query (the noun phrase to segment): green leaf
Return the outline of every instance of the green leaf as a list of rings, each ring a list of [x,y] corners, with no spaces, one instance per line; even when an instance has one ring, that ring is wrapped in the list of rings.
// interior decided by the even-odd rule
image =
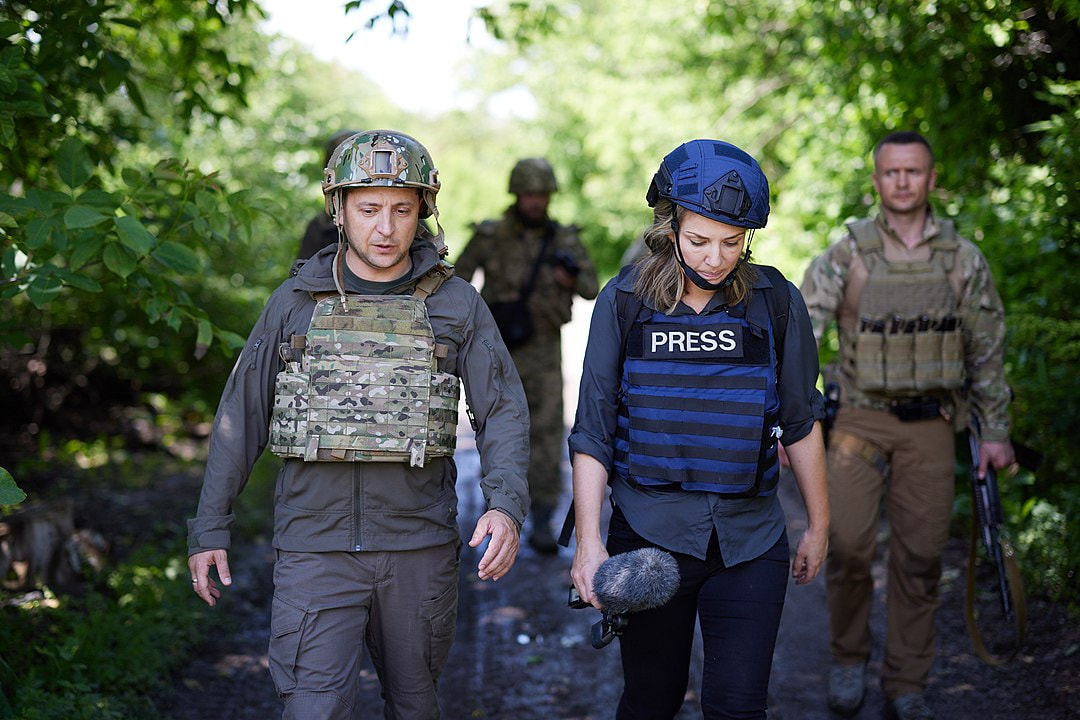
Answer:
[[[13,217],[6,212],[0,210],[0,227],[6,227],[10,228],[17,227],[18,224]]]
[[[213,340],[213,327],[209,320],[205,319],[201,319],[198,323],[196,346],[194,353],[195,359],[202,359],[205,355],[209,347]]]
[[[151,254],[155,259],[166,267],[182,274],[195,274],[201,270],[201,263],[197,255],[189,248],[174,241],[165,241],[155,250]]]
[[[100,255],[104,242],[104,238],[100,236],[95,236],[88,239],[81,240],[74,244],[74,248],[68,259],[69,267],[73,270],[77,270],[81,268],[92,259],[96,259]]]
[[[116,195],[101,190],[93,189],[81,193],[76,199],[76,204],[83,205],[92,206],[102,210],[109,214],[113,214],[120,203],[119,199]]]
[[[214,333],[224,345],[231,350],[235,350],[241,348],[245,343],[245,338],[238,334],[227,330],[217,329]]]
[[[61,144],[55,157],[57,172],[62,181],[72,189],[82,186],[92,177],[94,167],[83,143],[77,137],[69,136]]]
[[[159,295],[152,295],[144,306],[144,311],[152,322],[158,321],[164,314],[170,306],[169,302],[163,297]]]
[[[32,280],[27,288],[27,295],[31,302],[40,310],[59,295],[62,289],[62,284],[61,280],[50,272],[46,272],[38,275]],[[41,268],[46,270],[51,268],[47,267]]]
[[[216,210],[217,202],[214,194],[205,190],[198,190],[195,195],[196,206],[203,214],[207,215]]]
[[[117,243],[110,243],[104,248],[103,260],[107,268],[121,277],[126,278],[134,271],[137,265],[137,259],[133,253],[125,247]]]
[[[130,187],[135,188],[142,184],[143,180],[143,173],[137,169],[129,167],[124,167],[121,172],[121,176],[124,182]]]
[[[108,220],[109,216],[92,207],[81,205],[73,205],[64,213],[64,224],[68,229],[72,229],[92,227]]]
[[[17,486],[11,474],[5,469],[0,466],[0,505],[12,505],[20,503],[26,499],[27,494]]]
[[[172,307],[166,314],[165,319],[166,325],[175,331],[179,331],[182,320],[182,316],[178,308]]]
[[[0,38],[6,38],[16,34],[19,34],[21,30],[21,25],[17,22],[10,20],[0,21]],[[3,468],[0,468],[0,472],[2,472]]]
[[[65,268],[56,268],[56,274],[65,284],[80,290],[93,293],[102,292],[103,289],[97,281],[83,274],[75,272]]]
[[[137,257],[143,257],[148,254],[153,247],[154,237],[135,216],[125,216],[114,219],[116,229],[121,242],[127,247],[136,253]]]
[[[26,194],[26,205],[31,208],[38,210],[45,214],[50,213],[55,206],[70,203],[70,196],[60,192],[51,190],[45,190],[37,188],[30,188]]]
[[[24,242],[27,249],[35,250],[45,245],[50,241],[54,226],[52,218],[36,218],[26,223],[24,235]]]
[[[0,144],[9,148],[14,147],[16,137],[14,119],[11,113],[5,112],[0,114]]]

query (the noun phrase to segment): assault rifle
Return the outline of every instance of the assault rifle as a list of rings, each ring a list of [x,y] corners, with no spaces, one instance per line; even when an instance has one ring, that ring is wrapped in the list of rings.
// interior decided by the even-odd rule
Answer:
[[[1001,537],[1000,529],[1004,522],[995,469],[988,466],[985,477],[979,478],[980,453],[979,448],[979,423],[973,413],[968,435],[971,458],[970,474],[972,493],[972,530],[969,551],[965,605],[965,620],[977,655],[989,665],[1000,665],[1014,658],[1022,646],[1026,627],[1026,606],[1022,581],[1011,544]],[[977,546],[980,537],[986,555],[995,568],[997,580],[997,590],[1005,622],[1014,621],[1016,626],[1015,643],[1011,652],[1005,657],[998,657],[987,651],[976,622],[974,604],[976,589],[975,577]]]

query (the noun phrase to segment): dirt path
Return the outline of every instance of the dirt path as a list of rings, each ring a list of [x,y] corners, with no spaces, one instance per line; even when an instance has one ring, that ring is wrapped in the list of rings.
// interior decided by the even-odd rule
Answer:
[[[556,557],[538,557],[526,548],[512,572],[499,583],[479,583],[474,572],[481,552],[466,547],[463,552],[462,587],[457,639],[439,688],[444,716],[450,720],[473,718],[512,720],[594,720],[611,717],[622,685],[616,644],[597,651],[588,642],[590,626],[599,618],[594,611],[571,611],[566,606],[567,578],[572,555],[566,550]],[[1061,720],[1078,717],[1073,708],[1080,705],[1080,627],[1067,622],[1062,611],[1038,602],[1032,605],[1028,645],[1019,659],[1003,669],[988,668],[973,656],[962,618],[964,542],[953,540],[946,558],[946,580],[938,622],[940,651],[927,696],[941,718],[965,720]],[[266,544],[242,545],[233,552],[235,581],[222,608],[234,621],[231,632],[206,646],[182,673],[175,697],[166,701],[168,716],[178,720],[204,720],[211,717],[250,720],[278,717],[281,709],[265,666],[273,553]],[[770,717],[774,720],[815,720],[833,718],[823,703],[828,660],[824,584],[821,578],[806,587],[789,586],[770,686]],[[462,527],[470,529],[483,508],[476,484],[479,460],[468,436],[463,436],[458,456]],[[881,719],[884,704],[877,686],[884,622],[880,596],[872,620],[876,644],[871,663],[867,701],[856,720]],[[364,718],[381,718],[382,704],[374,672],[368,665],[362,678]],[[801,503],[789,477],[782,493],[793,544],[803,526]],[[700,684],[700,648],[693,678],[680,719],[700,717],[696,694]],[[879,596],[883,589],[883,568],[879,562],[874,572]]]
[[[457,638],[440,684],[440,699],[446,720],[604,720],[612,718],[622,684],[616,644],[597,651],[589,643],[589,630],[600,614],[590,610],[570,611],[565,604],[572,553],[565,549],[556,557],[538,557],[525,546],[512,573],[498,583],[479,583],[474,572],[482,552],[464,547]],[[1080,623],[1069,622],[1063,609],[1029,600],[1029,637],[1022,656],[1002,669],[984,666],[972,653],[962,614],[966,543],[954,538],[946,554],[941,608],[937,617],[939,653],[927,695],[940,720],[1067,720],[1080,715]],[[281,714],[266,664],[273,553],[267,544],[240,546],[233,553],[235,583],[223,608],[235,620],[234,631],[207,647],[183,672],[176,697],[166,702],[173,720],[267,720]],[[829,656],[824,580],[820,577],[807,587],[789,587],[775,654],[769,706],[770,720],[834,720],[824,703]],[[477,484],[479,460],[466,427],[459,439],[458,465],[461,527],[467,536],[483,508]],[[880,720],[884,703],[877,684],[884,633],[884,568],[880,557],[875,566],[876,603],[871,622],[876,644],[869,666],[868,698],[855,720]],[[580,300],[575,306],[573,322],[564,329],[563,368],[581,368],[591,307]],[[786,478],[780,494],[789,518],[789,534],[793,547],[804,525],[801,503],[792,479]],[[381,718],[382,704],[374,672],[369,665],[363,672],[363,718]],[[676,720],[701,717],[698,701],[701,653],[698,645],[687,699]],[[571,424],[577,389],[569,371],[565,390],[567,425]]]

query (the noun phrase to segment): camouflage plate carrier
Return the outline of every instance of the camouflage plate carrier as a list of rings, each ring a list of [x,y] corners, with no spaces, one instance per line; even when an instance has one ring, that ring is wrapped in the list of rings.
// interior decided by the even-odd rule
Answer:
[[[425,296],[327,294],[318,298],[307,335],[294,337],[279,349],[287,367],[277,376],[270,432],[270,450],[276,455],[314,461],[406,462],[419,467],[431,457],[450,457],[455,450],[460,380],[455,375],[437,371],[438,360],[446,356],[448,348],[435,342],[424,300]]]
[[[958,390],[964,383],[964,359],[961,321],[957,314],[958,294],[956,272],[956,258],[959,244],[952,221],[941,220],[939,235],[930,241],[931,255],[926,262],[888,263],[883,256],[883,244],[873,219],[848,224],[869,273],[866,285],[858,299],[858,324],[852,337],[841,338],[841,362],[859,390],[894,397],[908,397],[928,392]]]

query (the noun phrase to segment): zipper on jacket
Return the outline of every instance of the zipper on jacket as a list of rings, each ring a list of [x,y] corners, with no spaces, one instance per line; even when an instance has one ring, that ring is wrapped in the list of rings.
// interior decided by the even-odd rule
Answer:
[[[362,488],[361,463],[353,463],[353,499],[354,507],[353,516],[354,540],[353,550],[358,552],[362,550],[361,535],[362,537]]]

